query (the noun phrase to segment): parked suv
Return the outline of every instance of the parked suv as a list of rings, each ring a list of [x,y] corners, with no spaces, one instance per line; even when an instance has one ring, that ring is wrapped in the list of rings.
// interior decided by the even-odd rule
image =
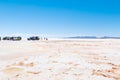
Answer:
[[[37,36],[35,36],[27,38],[27,40],[37,40],[41,39]]]

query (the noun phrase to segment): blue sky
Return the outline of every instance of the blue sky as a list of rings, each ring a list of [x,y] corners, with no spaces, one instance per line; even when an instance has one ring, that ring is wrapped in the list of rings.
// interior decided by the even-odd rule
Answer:
[[[92,36],[90,35],[97,36],[120,36],[120,1],[118,0],[0,0],[0,34],[3,35],[28,35],[26,34],[35,35],[40,35],[53,36],[76,36],[80,35],[85,36]]]

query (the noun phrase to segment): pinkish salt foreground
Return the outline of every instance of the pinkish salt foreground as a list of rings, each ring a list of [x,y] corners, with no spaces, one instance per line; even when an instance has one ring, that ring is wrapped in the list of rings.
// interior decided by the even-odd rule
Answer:
[[[0,47],[0,80],[120,80],[120,40],[98,40],[100,39],[94,40],[95,39],[91,40],[59,40],[43,41],[29,42],[25,41],[15,42],[0,42],[1,46]]]

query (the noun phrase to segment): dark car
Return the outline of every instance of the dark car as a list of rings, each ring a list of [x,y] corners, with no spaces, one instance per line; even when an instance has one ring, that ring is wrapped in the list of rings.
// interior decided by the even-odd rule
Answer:
[[[19,41],[23,38],[19,37],[10,37],[10,40],[17,41]]]
[[[3,40],[10,40],[10,37],[3,37]]]
[[[27,38],[27,40],[37,40],[41,39],[37,36],[35,36]]]

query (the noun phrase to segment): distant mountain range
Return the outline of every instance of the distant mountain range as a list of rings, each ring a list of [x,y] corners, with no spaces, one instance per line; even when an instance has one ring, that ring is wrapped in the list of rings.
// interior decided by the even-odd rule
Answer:
[[[115,37],[105,36],[101,37],[91,36],[75,36],[71,37],[65,37],[63,38],[70,39],[120,39],[120,37]]]

